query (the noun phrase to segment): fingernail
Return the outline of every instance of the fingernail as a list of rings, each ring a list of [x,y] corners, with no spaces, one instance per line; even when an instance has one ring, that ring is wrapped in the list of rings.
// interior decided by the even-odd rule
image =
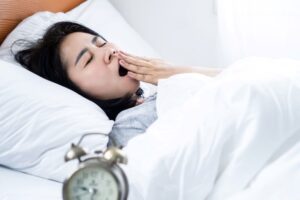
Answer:
[[[122,60],[118,61],[121,63],[119,64],[125,65],[125,62]]]

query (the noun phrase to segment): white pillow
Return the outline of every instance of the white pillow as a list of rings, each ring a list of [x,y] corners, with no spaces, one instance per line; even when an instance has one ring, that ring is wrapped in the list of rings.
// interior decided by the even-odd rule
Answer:
[[[42,11],[44,12],[39,12],[25,19],[7,36],[3,42],[0,47],[0,58],[3,60],[13,63],[17,63],[14,59],[14,57],[11,51],[11,47],[15,40],[24,39],[28,41],[35,41],[39,38],[41,38],[44,33],[49,26],[57,22],[66,20],[68,21],[72,21],[72,18],[67,15],[63,13],[53,13],[46,11]],[[14,53],[15,52],[22,49],[22,48],[15,45],[13,49]]]
[[[82,134],[90,132],[101,132],[107,134],[111,131],[113,123],[97,105],[85,99],[79,95],[65,88],[41,78],[38,76],[24,69],[13,60],[13,56],[10,51],[10,47],[13,42],[18,39],[25,39],[33,41],[40,37],[48,27],[50,25],[56,22],[66,20],[71,20],[76,17],[78,21],[91,27],[109,39],[120,36],[121,46],[133,53],[139,53],[149,56],[155,56],[155,52],[134,32],[111,5],[106,1],[91,0],[86,2],[72,10],[68,15],[63,13],[39,12],[26,19],[10,33],[0,47],[0,69],[0,128],[1,132],[0,137],[0,164],[22,171],[42,177],[62,181],[75,166],[74,162],[65,164],[63,160],[63,157],[71,142],[77,141]],[[92,148],[104,148],[107,143],[107,137],[92,137],[86,141],[88,147]],[[106,23],[105,31],[100,30],[100,25],[104,27]]]
[[[62,181],[68,172],[75,167],[75,163],[64,164],[63,158],[65,153],[69,147],[71,142],[77,142],[80,136],[85,133],[97,132],[107,134],[111,131],[113,121],[109,120],[102,110],[95,104],[80,96],[74,92],[44,79],[32,73],[25,69],[11,63],[0,60],[0,127],[1,132],[0,137],[0,164],[35,175],[43,177]],[[92,148],[96,147],[100,149],[105,149],[108,138],[104,136],[98,136],[96,141],[87,141],[88,147]]]

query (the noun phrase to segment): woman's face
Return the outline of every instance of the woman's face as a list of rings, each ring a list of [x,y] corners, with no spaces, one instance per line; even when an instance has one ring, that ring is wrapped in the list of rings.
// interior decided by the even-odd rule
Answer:
[[[119,64],[119,60],[116,54],[117,47],[114,44],[104,41],[101,37],[81,32],[76,32],[67,36],[63,41],[60,47],[60,55],[63,63],[66,68],[67,73],[72,82],[79,87],[82,91],[95,98],[105,100],[119,98],[123,97],[128,94],[134,94],[139,87],[139,82],[120,72],[122,68]]]

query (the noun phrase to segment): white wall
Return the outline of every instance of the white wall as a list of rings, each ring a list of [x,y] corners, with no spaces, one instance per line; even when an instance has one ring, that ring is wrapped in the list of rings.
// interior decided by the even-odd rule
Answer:
[[[110,0],[113,4],[142,37],[155,49],[160,53],[161,57],[166,60],[176,64],[192,65],[217,66],[217,44],[216,40],[217,34],[217,17],[214,11],[214,0]]]
[[[287,58],[300,60],[300,6],[300,0],[219,0],[218,7],[218,15],[220,42],[220,53],[219,59],[225,66],[234,61],[246,57],[253,56],[279,58]]]

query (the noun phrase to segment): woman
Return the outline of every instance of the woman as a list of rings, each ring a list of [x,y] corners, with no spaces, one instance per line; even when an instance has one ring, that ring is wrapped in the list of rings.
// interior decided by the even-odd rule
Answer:
[[[214,69],[204,68],[178,67],[173,67],[159,60],[142,58],[122,52],[113,44],[97,33],[90,29],[79,24],[71,22],[60,22],[51,26],[46,32],[43,37],[23,50],[16,53],[15,58],[17,61],[31,71],[42,77],[73,90],[88,99],[94,102],[102,108],[110,119],[115,120],[113,129],[110,135],[120,147],[126,145],[127,141],[138,133],[143,133],[157,117],[155,107],[155,95],[143,100],[143,92],[140,87],[140,81],[157,84],[158,80],[178,73],[193,72],[197,72],[212,76],[216,75],[219,71]]]

